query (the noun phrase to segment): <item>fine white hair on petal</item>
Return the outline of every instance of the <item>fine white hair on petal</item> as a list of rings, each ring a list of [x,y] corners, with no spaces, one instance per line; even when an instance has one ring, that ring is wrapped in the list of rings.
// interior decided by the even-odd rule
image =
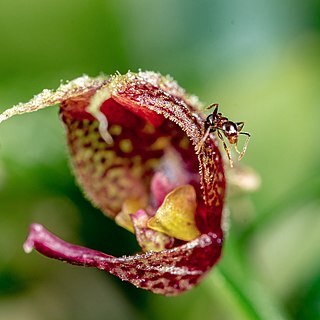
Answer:
[[[104,76],[93,78],[86,75],[75,79],[65,84],[61,84],[57,90],[53,90],[45,89],[29,101],[25,103],[20,103],[16,105],[11,108],[4,111],[0,116],[0,123],[10,118],[15,115],[33,112],[50,106],[58,104],[67,99],[71,99],[82,95],[91,90],[99,88],[105,84],[108,78]]]

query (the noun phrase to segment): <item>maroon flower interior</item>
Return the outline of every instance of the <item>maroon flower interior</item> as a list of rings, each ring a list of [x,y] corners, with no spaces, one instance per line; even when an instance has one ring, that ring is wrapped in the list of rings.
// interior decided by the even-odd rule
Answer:
[[[113,139],[114,143],[110,145],[104,141],[99,132],[98,121],[85,119],[90,117],[86,113],[73,114],[73,117],[63,116],[63,120],[67,127],[68,140],[76,173],[87,194],[98,207],[109,216],[114,217],[120,212],[123,203],[128,197],[139,198],[148,195],[148,212],[152,215],[162,202],[165,196],[177,186],[185,184],[190,184],[195,188],[197,196],[197,202],[203,202],[200,186],[199,163],[190,140],[178,125],[160,116],[154,112],[147,114],[140,112],[135,113],[109,98],[103,105],[101,109],[108,120],[108,130]],[[198,226],[203,226],[204,222],[200,222]]]

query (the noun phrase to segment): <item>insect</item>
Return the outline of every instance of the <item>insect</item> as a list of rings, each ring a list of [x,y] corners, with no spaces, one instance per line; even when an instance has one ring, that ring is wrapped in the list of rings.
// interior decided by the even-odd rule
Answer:
[[[216,132],[218,137],[222,142],[228,158],[229,159],[230,167],[233,167],[233,163],[230,150],[224,140],[224,135],[228,140],[231,145],[235,145],[235,150],[239,155],[238,160],[241,160],[245,153],[251,136],[248,132],[241,132],[244,126],[244,122],[234,122],[223,116],[221,112],[220,114],[218,111],[219,104],[211,104],[207,109],[214,108],[213,112],[206,118],[205,123],[205,133],[203,137],[199,143],[197,149],[199,150],[204,143],[208,137],[210,133]],[[239,135],[247,135],[243,148],[241,152],[239,151],[237,146],[238,140]]]

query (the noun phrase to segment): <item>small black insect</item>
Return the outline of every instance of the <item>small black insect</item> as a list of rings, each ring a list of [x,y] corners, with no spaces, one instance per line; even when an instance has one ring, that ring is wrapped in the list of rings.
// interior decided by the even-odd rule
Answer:
[[[225,117],[220,113],[218,113],[219,104],[213,104],[208,107],[208,109],[214,108],[213,112],[206,118],[205,123],[205,133],[203,137],[198,145],[198,151],[211,133],[216,132],[218,137],[222,142],[230,163],[230,166],[233,167],[233,163],[230,151],[227,145],[224,140],[224,136],[226,137],[231,145],[235,145],[235,149],[239,156],[238,160],[241,160],[245,153],[248,145],[249,140],[251,136],[248,132],[241,132],[244,126],[244,122],[234,122],[230,121],[227,117]],[[248,136],[247,137],[241,152],[237,148],[238,138],[240,134]]]

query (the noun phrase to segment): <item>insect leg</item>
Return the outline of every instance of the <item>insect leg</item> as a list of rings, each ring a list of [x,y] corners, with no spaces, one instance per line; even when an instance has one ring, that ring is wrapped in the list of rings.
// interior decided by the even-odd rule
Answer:
[[[238,149],[237,150],[237,145],[235,146],[238,153],[239,153],[239,157],[238,160],[241,160],[245,153],[251,136],[249,133],[245,132],[240,132],[240,134],[247,135],[247,137],[244,144],[242,151],[240,153]]]
[[[223,138],[223,136],[220,131],[217,131],[218,136],[223,143],[224,148],[227,154],[228,160],[229,158],[230,167],[233,168],[233,160],[232,160],[230,151],[228,147]]]

